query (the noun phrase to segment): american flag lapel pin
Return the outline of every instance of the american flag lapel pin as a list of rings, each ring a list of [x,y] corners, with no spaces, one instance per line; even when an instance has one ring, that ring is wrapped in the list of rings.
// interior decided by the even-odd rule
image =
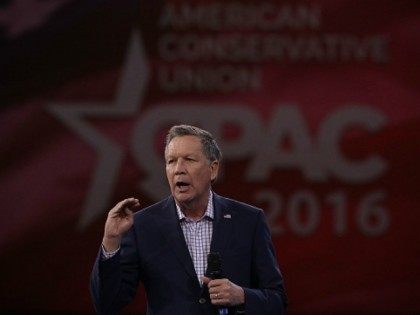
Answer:
[[[227,219],[231,219],[231,214],[225,214],[224,213],[223,218]]]

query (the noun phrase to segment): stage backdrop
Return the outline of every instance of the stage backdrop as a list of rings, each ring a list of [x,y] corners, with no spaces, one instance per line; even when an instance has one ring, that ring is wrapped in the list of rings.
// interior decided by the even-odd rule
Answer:
[[[88,286],[89,274],[100,244],[106,213],[120,199],[135,195],[145,207],[168,195],[163,166],[163,139],[168,127],[177,123],[195,124],[209,130],[219,139],[224,155],[222,174],[214,189],[217,193],[257,205],[265,210],[290,300],[289,314],[420,314],[419,180],[420,176],[419,40],[420,26],[418,1],[164,1],[10,0],[0,2],[0,147],[1,151],[0,188],[0,312],[5,313],[30,313],[85,314],[93,313]],[[125,312],[145,314],[145,294],[141,288],[135,301]]]

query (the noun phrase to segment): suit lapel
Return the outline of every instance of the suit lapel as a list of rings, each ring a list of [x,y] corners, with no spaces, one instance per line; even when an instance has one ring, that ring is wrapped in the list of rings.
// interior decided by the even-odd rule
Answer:
[[[213,199],[214,211],[214,216],[213,231],[210,252],[219,252],[223,259],[226,247],[229,242],[232,232],[232,220],[234,219],[233,214],[227,207],[221,197],[214,193]]]
[[[164,206],[160,209],[161,213],[157,213],[156,220],[163,237],[169,245],[189,276],[194,279],[198,289],[200,289],[200,284],[198,281],[194,266],[181,228],[179,223],[179,219],[176,212],[175,202],[173,197],[169,197]],[[227,244],[228,244],[232,233],[232,221],[234,218],[233,211],[227,208],[222,198],[213,192],[214,217],[212,238],[210,252],[219,252],[222,258],[223,259]]]
[[[179,223],[179,219],[176,212],[175,203],[173,197],[169,197],[167,201],[165,206],[163,206],[161,210],[162,212],[156,219],[160,227],[161,232],[163,236],[169,244],[174,253],[182,265],[185,269],[189,276],[196,280],[198,287],[200,287],[190,254],[181,228]]]

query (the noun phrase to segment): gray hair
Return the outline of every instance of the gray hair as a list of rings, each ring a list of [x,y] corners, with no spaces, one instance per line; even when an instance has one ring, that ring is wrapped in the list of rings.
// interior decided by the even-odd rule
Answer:
[[[188,125],[176,125],[171,127],[166,137],[165,151],[170,143],[175,137],[185,136],[190,135],[198,137],[201,141],[203,152],[204,154],[210,162],[216,161],[220,161],[222,158],[222,154],[220,149],[216,141],[210,132],[207,131],[194,126]]]

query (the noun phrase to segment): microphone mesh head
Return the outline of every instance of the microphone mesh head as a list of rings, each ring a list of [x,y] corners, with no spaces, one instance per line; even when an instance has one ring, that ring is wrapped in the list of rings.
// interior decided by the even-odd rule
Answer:
[[[219,253],[217,252],[212,252],[208,254],[207,259],[207,267],[206,276],[207,276],[214,279],[221,275],[221,258]]]

